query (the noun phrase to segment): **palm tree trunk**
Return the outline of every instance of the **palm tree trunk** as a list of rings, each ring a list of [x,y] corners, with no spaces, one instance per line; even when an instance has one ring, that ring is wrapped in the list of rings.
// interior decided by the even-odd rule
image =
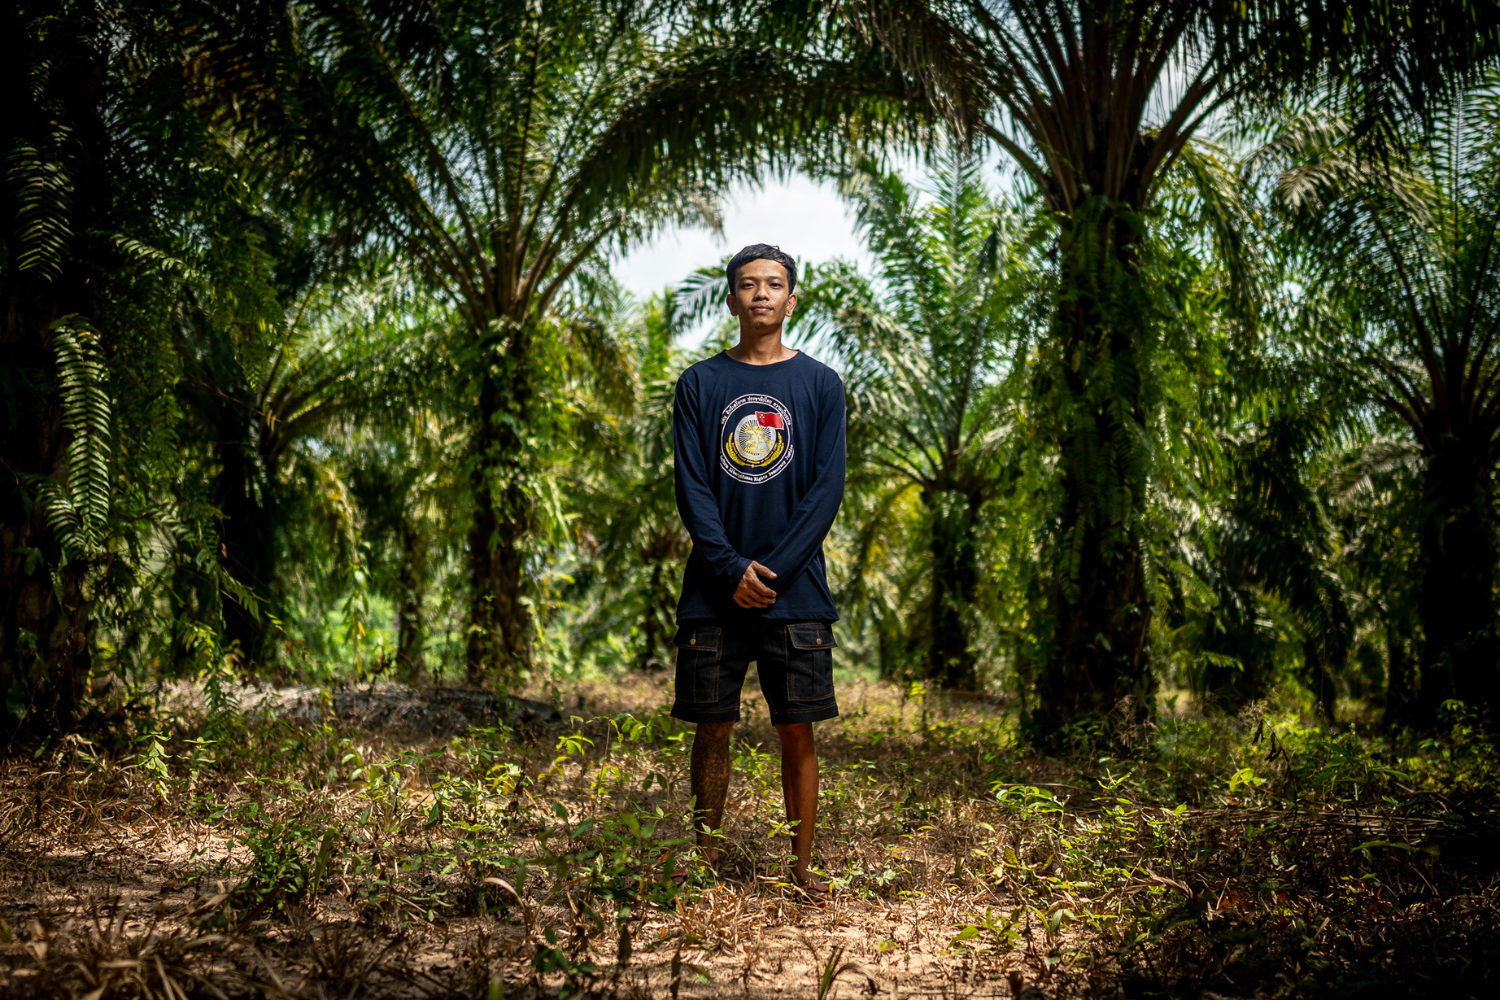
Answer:
[[[667,625],[662,598],[664,587],[664,568],[662,560],[654,560],[652,566],[645,610],[642,620],[642,644],[637,662],[638,670],[651,671],[662,669],[665,664],[660,655]]]
[[[1465,437],[1443,437],[1437,454],[1430,456],[1424,474],[1424,509],[1427,513],[1420,538],[1422,585],[1420,612],[1424,638],[1422,670],[1412,721],[1420,726],[1432,725],[1444,700],[1455,698],[1490,714],[1497,708],[1497,661],[1495,586],[1497,552],[1492,510],[1494,499],[1487,436],[1472,433]]]
[[[1401,628],[1404,623],[1388,610],[1383,609],[1381,617],[1385,634],[1387,673],[1383,722],[1387,727],[1410,722],[1414,714],[1413,670],[1403,632],[1409,634],[1413,630]]]
[[[1308,680],[1318,701],[1318,710],[1326,724],[1333,725],[1336,721],[1336,709],[1337,687],[1332,673],[1316,642],[1310,639],[1303,642],[1304,662],[1306,666]]]
[[[471,439],[471,485],[475,511],[467,543],[471,595],[466,660],[469,682],[480,685],[493,673],[510,682],[531,668],[531,616],[525,600],[526,541],[533,529],[533,512],[526,481],[525,429],[529,427],[531,395],[528,366],[529,330],[517,326],[504,351],[497,350],[480,381],[479,424]]]
[[[524,556],[519,540],[523,529],[521,520],[515,515],[519,490],[509,487],[497,496],[485,489],[475,489],[475,500],[487,505],[477,508],[469,535],[469,569],[472,592],[466,658],[469,682],[482,685],[492,673],[512,680],[531,667],[530,614],[524,602]]]
[[[933,561],[929,616],[929,644],[925,676],[947,690],[975,690],[978,686],[977,669],[964,612],[975,602],[978,581],[977,550],[974,535],[979,509],[978,498],[969,498],[952,489],[934,493],[929,500],[932,525],[930,548]]]
[[[1045,732],[1054,733],[1083,720],[1094,720],[1104,726],[1147,718],[1154,712],[1155,679],[1150,667],[1147,645],[1152,609],[1147,591],[1139,540],[1132,537],[1108,537],[1120,534],[1116,524],[1105,528],[1082,525],[1082,504],[1075,499],[1064,507],[1062,525],[1065,538],[1071,530],[1080,532],[1076,598],[1060,580],[1053,583],[1050,598],[1056,646],[1039,677],[1035,718]]]
[[[947,566],[934,566],[929,612],[929,645],[926,675],[928,679],[936,681],[941,688],[952,690],[973,690],[976,686],[974,662],[960,608],[956,582],[952,579],[955,568],[951,563]]]
[[[409,683],[419,681],[425,672],[425,613],[424,604],[428,563],[425,538],[415,515],[408,509],[403,514],[401,530],[401,555],[397,573],[398,601],[397,615],[398,635],[397,663],[401,678]]]
[[[248,435],[249,404],[226,407],[226,413],[246,420],[219,427],[217,502],[222,517],[219,532],[225,568],[261,601],[269,597],[276,568],[276,477],[272,471],[256,467],[256,451],[241,440]],[[244,606],[232,593],[223,596],[224,632],[227,646],[236,648],[246,673],[252,677],[268,658],[264,620],[258,608]]]
[[[1154,715],[1155,682],[1147,644],[1153,607],[1146,583],[1140,525],[1148,488],[1149,456],[1140,442],[1151,439],[1144,415],[1142,352],[1147,348],[1149,310],[1138,274],[1137,231],[1121,217],[1121,208],[1095,200],[1066,221],[1059,242],[1061,289],[1054,318],[1057,355],[1049,388],[1059,434],[1062,497],[1057,516],[1050,590],[1051,630],[1042,637],[1047,651],[1039,679],[1036,721],[1045,733],[1056,734],[1073,724],[1090,719],[1107,731]]]

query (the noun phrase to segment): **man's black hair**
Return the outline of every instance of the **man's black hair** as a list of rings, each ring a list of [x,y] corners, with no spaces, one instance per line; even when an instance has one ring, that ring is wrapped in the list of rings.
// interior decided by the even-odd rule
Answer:
[[[797,276],[797,267],[795,259],[776,246],[764,244],[754,244],[745,247],[731,258],[725,267],[729,293],[734,294],[738,270],[744,265],[756,260],[764,259],[773,261],[782,265],[787,273],[789,294],[795,291]]]

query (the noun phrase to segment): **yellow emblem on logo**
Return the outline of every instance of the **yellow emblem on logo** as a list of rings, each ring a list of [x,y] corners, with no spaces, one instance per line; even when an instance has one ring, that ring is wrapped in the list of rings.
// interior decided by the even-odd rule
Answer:
[[[771,464],[780,456],[785,446],[782,438],[773,427],[761,425],[754,413],[742,419],[726,442],[726,450],[733,461],[745,466],[756,468]]]

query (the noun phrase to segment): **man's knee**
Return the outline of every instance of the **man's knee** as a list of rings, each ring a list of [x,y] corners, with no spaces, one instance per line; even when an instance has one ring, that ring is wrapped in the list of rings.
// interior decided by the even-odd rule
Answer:
[[[777,732],[784,746],[789,747],[807,745],[811,745],[813,741],[813,727],[811,723],[790,723],[776,725]]]
[[[726,742],[730,737],[735,726],[735,722],[724,722],[722,723],[701,723],[697,726],[695,740],[707,742]]]

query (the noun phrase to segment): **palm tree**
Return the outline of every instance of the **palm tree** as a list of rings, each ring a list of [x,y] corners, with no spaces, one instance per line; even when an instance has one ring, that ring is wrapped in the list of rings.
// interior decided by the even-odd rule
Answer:
[[[194,258],[193,238],[205,217],[235,201],[232,182],[207,161],[205,135],[181,104],[175,33],[156,30],[159,9],[135,2],[24,0],[0,10],[0,71],[9,97],[0,130],[6,165],[0,193],[0,387],[7,413],[0,421],[0,686],[6,705],[0,713],[0,740],[22,729],[49,735],[69,727],[91,670],[102,618],[118,612],[147,570],[142,555],[156,526],[165,452],[172,447],[170,411],[170,337],[165,333],[176,262]],[[216,259],[195,261],[226,291],[254,294],[225,240]]]
[[[1026,257],[1030,233],[1025,215],[992,200],[979,179],[980,164],[952,150],[936,174],[930,205],[902,178],[865,162],[844,184],[868,243],[880,261],[875,285],[840,267],[809,281],[807,314],[822,327],[843,368],[851,401],[849,437],[855,492],[874,490],[873,516],[860,532],[851,586],[857,593],[866,581],[876,541],[891,528],[889,517],[913,490],[920,501],[925,531],[927,593],[915,644],[923,649],[923,675],[947,688],[976,689],[978,664],[970,633],[982,575],[979,530],[983,509],[1004,490],[1011,451],[1010,418],[1028,330],[1027,292],[1034,291]]]
[[[175,333],[183,373],[176,390],[184,411],[213,452],[214,482],[211,495],[220,522],[219,535],[224,566],[249,594],[224,593],[224,636],[252,670],[274,654],[265,644],[267,622],[259,604],[286,614],[278,566],[288,524],[286,463],[335,422],[356,415],[368,425],[393,424],[419,402],[433,362],[419,331],[391,321],[390,314],[403,306],[399,297],[392,303],[391,278],[363,288],[315,283],[293,303],[290,326],[261,351],[228,320],[188,298]]]
[[[1420,619],[1424,639],[1420,682],[1406,721],[1430,725],[1443,701],[1454,697],[1493,714],[1500,706],[1499,642],[1494,588],[1500,549],[1496,536],[1494,469],[1500,458],[1500,361],[1496,355],[1500,320],[1500,148],[1494,137],[1500,122],[1500,100],[1488,91],[1465,96],[1440,117],[1439,138],[1396,165],[1372,161],[1351,148],[1351,127],[1337,120],[1307,116],[1290,124],[1276,146],[1287,158],[1277,194],[1310,280],[1308,322],[1319,327],[1324,345],[1411,437],[1421,454]]]
[[[1060,465],[1061,495],[1051,535],[1051,615],[1038,639],[1050,653],[1039,683],[1040,724],[1053,732],[1075,719],[1107,717],[1127,697],[1137,718],[1153,711],[1148,638],[1152,611],[1142,530],[1151,480],[1154,413],[1152,304],[1139,278],[1154,196],[1205,121],[1231,102],[1247,107],[1315,80],[1329,80],[1380,124],[1401,107],[1424,109],[1428,96],[1500,51],[1500,14],[1493,8],[1410,5],[1241,4],[1200,0],[1014,0],[966,4],[927,0],[870,0],[850,6],[853,30],[884,45],[963,134],[988,136],[1036,185],[1056,225],[1057,291],[1043,388]]]
[[[352,410],[316,440],[320,452],[329,452],[338,477],[346,483],[360,519],[356,535],[365,548],[358,561],[368,571],[369,589],[389,597],[394,608],[396,638],[395,669],[399,678],[412,683],[422,680],[428,669],[425,651],[430,613],[426,599],[435,577],[457,550],[466,524],[466,488],[452,458],[462,453],[464,439],[460,422],[437,401],[422,399],[419,392],[414,405],[406,406],[403,421],[381,420],[367,410]],[[320,554],[310,552],[304,564],[315,561]]]
[[[99,16],[89,3],[58,16],[39,4],[9,4],[0,19],[6,84],[14,95],[0,128],[8,167],[0,192],[0,290],[4,304],[0,327],[0,380],[9,410],[0,431],[0,638],[0,684],[5,690],[8,710],[0,715],[0,735],[8,740],[23,723],[54,732],[70,724],[89,671],[88,614],[81,552],[68,553],[60,532],[47,520],[47,504],[34,502],[37,482],[47,478],[70,485],[69,446],[76,438],[66,419],[62,369],[62,332],[84,324],[70,318],[96,306],[87,277],[93,266],[83,234],[106,227],[111,199],[107,184],[83,184],[81,164],[105,154],[104,101],[90,82],[106,62]],[[108,491],[88,519],[99,523],[108,513]]]
[[[532,627],[525,593],[527,557],[535,527],[537,345],[550,336],[549,313],[582,266],[606,247],[638,238],[664,222],[704,219],[711,194],[731,176],[858,132],[858,122],[889,118],[894,77],[874,63],[812,58],[805,41],[786,46],[786,17],[763,22],[736,12],[738,33],[681,17],[676,5],[623,0],[428,0],[414,4],[309,0],[283,20],[251,11],[247,26],[225,21],[215,31],[226,43],[210,77],[233,82],[255,67],[245,114],[281,135],[278,160],[355,245],[372,238],[422,266],[431,284],[452,301],[467,342],[461,353],[464,395],[473,403],[467,469],[475,511],[467,545],[471,596],[466,657],[472,676],[527,667]]]
[[[1353,630],[1345,589],[1335,569],[1340,539],[1331,522],[1328,501],[1318,475],[1318,460],[1339,416],[1328,412],[1330,400],[1303,399],[1294,386],[1279,386],[1275,412],[1226,445],[1226,497],[1216,517],[1216,565],[1207,571],[1228,585],[1225,590],[1253,587],[1259,600],[1245,602],[1240,593],[1223,602],[1228,607],[1262,604],[1268,594],[1284,609],[1298,630],[1305,678],[1325,721],[1334,722],[1338,670],[1345,664]],[[1265,695],[1269,679],[1265,666],[1251,661],[1225,687],[1244,685],[1237,693],[1244,700]],[[1255,630],[1255,615],[1238,617],[1242,632]]]
[[[667,666],[681,574],[692,544],[677,511],[673,475],[671,407],[677,378],[687,361],[675,343],[684,326],[693,322],[692,297],[672,287],[647,301],[634,317],[620,317],[626,332],[619,338],[623,377],[593,393],[580,423],[580,459],[569,478],[575,508],[580,512],[575,531],[580,559],[578,588],[595,596],[578,626],[580,648],[622,629],[635,635],[633,659],[638,669],[653,670]],[[719,297],[723,286],[722,271],[696,277]]]
[[[1340,575],[1348,581],[1353,622],[1362,642],[1356,658],[1382,664],[1383,719],[1387,726],[1399,726],[1412,718],[1420,658],[1421,632],[1418,622],[1420,579],[1410,571],[1418,562],[1422,505],[1422,456],[1408,434],[1393,428],[1372,434],[1337,456],[1337,463],[1329,480],[1335,522],[1342,544],[1339,562]]]

